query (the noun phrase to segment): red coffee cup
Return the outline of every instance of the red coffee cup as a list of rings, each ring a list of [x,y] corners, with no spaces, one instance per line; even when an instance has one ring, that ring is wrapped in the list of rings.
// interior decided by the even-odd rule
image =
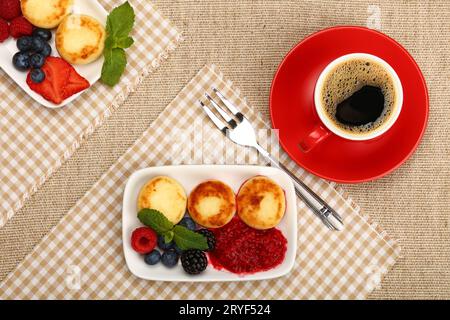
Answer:
[[[322,142],[328,137],[333,134],[349,140],[359,141],[363,141],[377,138],[383,134],[391,128],[397,120],[401,111],[403,103],[403,90],[401,82],[395,70],[384,60],[376,56],[365,53],[352,53],[340,57],[332,61],[321,73],[316,83],[314,94],[314,99],[315,109],[318,116],[319,120],[315,127],[307,134],[303,138],[299,144],[301,150],[306,153]],[[351,132],[336,124],[337,120],[333,120],[326,111],[322,101],[322,94],[325,81],[329,75],[338,66],[353,59],[366,60],[377,64],[382,67],[391,78],[393,83],[394,91],[394,103],[389,114],[381,124],[365,132]]]

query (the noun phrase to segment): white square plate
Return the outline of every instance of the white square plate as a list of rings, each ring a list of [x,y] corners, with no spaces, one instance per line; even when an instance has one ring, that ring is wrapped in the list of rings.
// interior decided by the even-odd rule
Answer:
[[[54,109],[62,107],[76,99],[83,91],[72,96],[63,101],[61,104],[55,104],[45,99],[40,95],[30,89],[26,82],[27,72],[18,70],[13,66],[12,61],[13,55],[20,50],[18,50],[16,44],[16,40],[11,37],[3,43],[0,43],[0,67],[31,97],[45,107]],[[108,13],[96,0],[74,0],[73,13],[78,14],[84,14],[89,15],[95,18],[105,26]],[[91,86],[98,81],[101,75],[101,71],[104,59],[102,55],[98,60],[86,65],[73,65],[77,72],[89,81]],[[54,34],[55,32],[53,29],[53,36],[49,43],[52,48],[52,56],[59,56],[55,46]]]
[[[297,218],[296,197],[293,184],[287,174],[276,168],[261,166],[231,165],[183,165],[181,166],[173,166],[153,167],[140,170],[132,174],[128,180],[125,188],[123,201],[122,230],[124,254],[128,268],[137,277],[149,280],[164,281],[199,282],[224,281],[241,281],[271,279],[285,275],[292,269],[295,259],[297,244]],[[160,263],[153,266],[147,265],[144,261],[144,257],[133,250],[130,243],[131,235],[135,228],[142,226],[137,217],[137,201],[139,192],[143,185],[152,178],[161,175],[168,176],[177,180],[184,187],[187,196],[196,185],[206,180],[213,179],[220,180],[227,184],[236,192],[242,184],[248,179],[258,175],[263,175],[272,179],[282,187],[286,195],[286,212],[281,222],[277,227],[286,238],[288,243],[286,255],[282,264],[270,270],[247,275],[239,275],[226,271],[216,270],[211,265],[200,275],[191,276],[184,272],[180,263],[172,269],[167,268]]]

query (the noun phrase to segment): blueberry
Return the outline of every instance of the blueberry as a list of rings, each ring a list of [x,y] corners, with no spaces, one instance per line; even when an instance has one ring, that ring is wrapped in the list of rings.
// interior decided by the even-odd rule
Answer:
[[[146,255],[144,259],[146,264],[153,265],[157,264],[161,259],[161,254],[158,250],[154,250],[152,251]]]
[[[32,38],[32,50],[36,52],[41,52],[43,49],[45,45],[45,41],[41,38],[36,36]]]
[[[190,218],[188,217],[184,217],[179,223],[179,225],[186,227],[188,229],[193,231],[197,229],[196,223]]]
[[[30,61],[29,56],[27,53],[21,52],[17,52],[13,57],[13,65],[18,69],[22,71],[28,70],[30,67]]]
[[[45,74],[42,70],[38,68],[39,69],[33,69],[30,73],[31,80],[35,83],[40,83],[44,81],[45,79]]]
[[[23,36],[18,39],[16,44],[18,49],[23,52],[28,51],[32,48],[32,37],[28,36]]]
[[[36,28],[33,32],[33,36],[39,37],[45,41],[49,41],[52,37],[52,34],[50,30],[40,28]]]
[[[183,249],[182,251],[177,245],[174,245],[174,248],[173,248],[177,254],[181,255],[183,253]]]
[[[52,52],[52,50],[51,46],[47,43],[45,43],[44,47],[41,51],[40,53],[45,57],[50,56]]]
[[[30,58],[30,66],[33,68],[40,68],[44,65],[45,61],[45,57],[41,54],[39,53],[34,53]]]
[[[170,268],[176,266],[178,262],[179,258],[179,255],[173,250],[169,250],[164,252],[161,258],[161,261],[165,266]]]
[[[173,249],[174,245],[174,242],[166,243],[163,236],[158,236],[158,240],[157,241],[158,247],[162,250],[167,251],[165,250]]]

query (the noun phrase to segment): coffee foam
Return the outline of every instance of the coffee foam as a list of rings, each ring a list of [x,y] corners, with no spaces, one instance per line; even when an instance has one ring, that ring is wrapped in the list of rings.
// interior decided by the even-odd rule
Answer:
[[[373,131],[383,125],[389,118],[393,111],[395,104],[395,93],[394,80],[382,65],[372,60],[359,58],[344,61],[329,72],[323,83],[321,94],[322,105],[327,116],[337,127],[349,133],[356,134],[362,134]],[[360,126],[351,126],[340,123],[335,117],[337,105],[348,98],[365,85],[369,85],[379,87],[382,91],[384,96],[385,102],[383,113],[376,121]]]

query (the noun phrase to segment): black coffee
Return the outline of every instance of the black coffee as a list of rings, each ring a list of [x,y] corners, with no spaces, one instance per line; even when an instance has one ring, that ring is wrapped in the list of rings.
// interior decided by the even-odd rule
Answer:
[[[384,100],[384,94],[380,88],[375,86],[365,85],[346,99],[337,105],[335,117],[342,124],[350,126],[362,126],[376,121],[383,113],[385,101]]]
[[[381,126],[391,116],[395,102],[395,95],[394,82],[391,76],[383,66],[374,61],[360,58],[346,61],[336,66],[328,75],[323,84],[321,95],[322,103],[326,114],[336,126],[350,133],[357,134],[362,134],[370,132]]]

